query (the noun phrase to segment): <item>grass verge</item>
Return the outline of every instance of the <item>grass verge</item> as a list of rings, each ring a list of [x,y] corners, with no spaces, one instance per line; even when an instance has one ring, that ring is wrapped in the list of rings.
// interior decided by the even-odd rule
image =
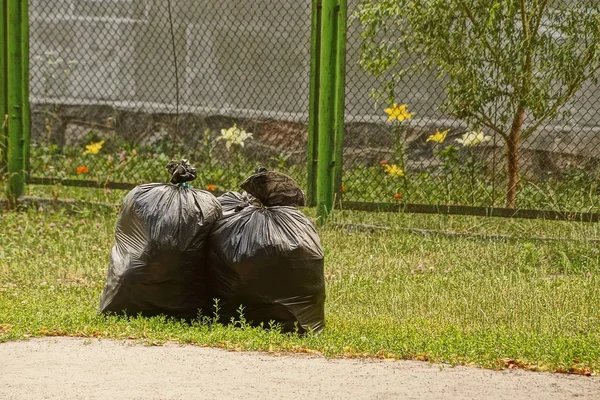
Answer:
[[[324,334],[301,337],[248,327],[243,324],[224,326],[208,322],[191,324],[160,318],[123,318],[98,316],[96,311],[104,282],[116,215],[83,210],[79,213],[31,210],[0,214],[0,342],[49,335],[134,339],[154,344],[170,341],[244,350],[319,353],[329,357],[364,357],[417,359],[496,368],[511,367],[590,374],[600,374],[600,247],[588,239],[600,237],[597,225],[562,222],[503,220],[465,217],[339,212],[334,217],[335,222],[384,225],[389,229],[373,231],[334,227],[319,230],[326,252],[327,305],[327,326]],[[469,233],[479,236],[452,236],[414,232],[413,228]],[[510,235],[510,239],[485,236]]]

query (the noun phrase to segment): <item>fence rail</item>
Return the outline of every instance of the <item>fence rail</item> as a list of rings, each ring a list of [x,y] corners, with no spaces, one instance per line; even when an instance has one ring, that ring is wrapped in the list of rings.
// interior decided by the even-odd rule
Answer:
[[[338,79],[337,99],[345,98],[334,125],[325,124],[311,95],[327,84],[319,78],[323,49],[315,39],[323,33],[323,5],[343,6],[346,2],[294,1],[262,2],[170,0],[29,0],[29,81],[31,142],[27,177],[29,183],[126,188],[146,181],[167,181],[164,165],[170,158],[189,158],[199,170],[196,186],[219,192],[233,189],[260,164],[286,172],[313,194],[317,191],[314,165],[319,138],[311,135],[312,130],[335,130],[341,146],[321,147],[321,154],[337,173],[333,191],[345,207],[413,211],[435,210],[445,212],[489,215],[488,210],[505,208],[507,187],[506,142],[498,133],[449,115],[442,106],[448,98],[448,81],[437,79],[435,71],[413,71],[395,85],[393,102],[407,106],[404,110],[371,94],[385,87],[387,76],[378,78],[365,71],[363,27],[355,16],[361,10],[359,0],[348,1],[347,33],[343,17],[329,32],[339,54],[334,58],[332,76]],[[501,212],[511,216],[542,216],[591,219],[600,209],[598,185],[600,137],[599,88],[592,77],[586,80],[556,116],[540,126],[521,143],[515,211]],[[0,173],[6,175],[6,131],[0,141]],[[6,72],[7,48],[3,43],[2,72]],[[403,121],[387,119],[406,113]],[[8,114],[6,98],[2,98],[4,114]],[[527,116],[524,127],[535,123]],[[407,64],[418,62],[418,58],[406,59]],[[482,130],[479,139],[470,133]],[[319,190],[329,191],[329,182]]]

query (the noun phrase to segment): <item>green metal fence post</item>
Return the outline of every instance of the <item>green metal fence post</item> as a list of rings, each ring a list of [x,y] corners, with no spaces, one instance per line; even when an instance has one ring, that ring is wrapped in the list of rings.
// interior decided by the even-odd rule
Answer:
[[[318,162],[317,185],[317,223],[320,225],[324,224],[333,207],[334,137],[335,76],[335,58],[337,49],[336,42],[336,28],[337,0],[322,0],[322,9],[320,61],[318,129]]]
[[[309,111],[307,153],[307,180],[308,184],[307,191],[307,205],[311,207],[316,206],[316,179],[317,175],[316,170],[317,166],[318,142],[318,135],[319,79],[320,47],[321,13],[321,0],[312,0],[311,35],[311,53],[310,76],[309,99]]]
[[[25,181],[24,177],[22,124],[23,120],[23,93],[22,82],[23,78],[22,63],[22,47],[21,6],[22,0],[7,0],[7,78],[8,120],[8,181],[7,194],[9,202],[14,204],[19,197],[23,195]]]
[[[7,0],[2,0],[2,3],[0,7],[0,172],[6,167],[7,157],[7,134],[6,117],[7,113],[6,72],[7,63],[6,65],[6,41],[7,28],[6,11]]]
[[[26,182],[29,171],[30,137],[31,122],[30,115],[29,88],[29,35],[28,0],[23,0],[22,3],[21,21],[22,35],[22,86],[22,118],[23,155],[23,168],[26,175],[24,178]]]
[[[336,63],[335,114],[334,118],[335,122],[335,149],[334,156],[335,166],[334,185],[337,201],[341,202],[343,194],[342,195],[343,154],[343,149],[345,107],[345,88],[346,60],[347,0],[339,0],[339,11],[337,15],[337,40]]]

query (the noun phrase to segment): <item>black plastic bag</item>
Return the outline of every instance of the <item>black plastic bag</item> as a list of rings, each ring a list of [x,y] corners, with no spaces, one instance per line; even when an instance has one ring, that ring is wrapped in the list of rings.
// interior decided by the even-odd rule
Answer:
[[[296,208],[289,206],[277,206],[265,207],[246,194],[230,192],[218,198],[226,211],[223,218],[216,223],[209,239],[209,277],[213,296],[219,300],[219,314],[222,321],[227,322],[232,318],[238,318],[239,307],[243,305],[243,317],[255,325],[262,323],[267,327],[271,320],[281,324],[284,331],[291,332],[297,329],[300,334],[309,331],[320,332],[325,326],[324,305],[325,300],[324,253],[317,233],[311,222]]]
[[[267,207],[274,206],[305,206],[305,197],[303,192],[296,182],[290,177],[284,174],[274,171],[270,171],[263,167],[258,167],[255,174],[245,180],[240,186],[243,189],[259,201],[263,205]]]
[[[227,216],[233,213],[239,212],[244,208],[252,204],[255,200],[252,196],[245,192],[239,193],[240,192],[232,192],[234,191],[225,193],[217,198],[222,207],[223,212],[223,216]]]
[[[206,285],[207,237],[214,223],[222,216],[222,209],[216,198],[208,192],[188,187],[185,182],[195,178],[195,170],[184,161],[170,162],[166,167],[172,175],[171,181],[181,185],[153,183],[135,187],[124,199],[116,226],[115,244],[111,252],[106,286],[101,296],[100,312],[110,312],[149,316],[162,314],[179,318],[192,319],[198,316],[199,310],[210,308]]]

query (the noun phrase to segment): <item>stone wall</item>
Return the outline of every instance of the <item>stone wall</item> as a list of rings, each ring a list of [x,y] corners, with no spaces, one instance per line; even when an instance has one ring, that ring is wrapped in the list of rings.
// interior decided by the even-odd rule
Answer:
[[[177,117],[173,114],[120,109],[108,106],[76,106],[42,104],[32,107],[32,133],[34,140],[49,141],[64,146],[84,147],[92,138],[105,140],[113,146],[122,146],[124,141],[136,146],[153,145],[161,142],[182,143],[189,148],[201,147],[205,130],[213,132],[213,138],[220,134],[221,129],[226,129],[235,124],[254,134],[253,138],[247,141],[243,150],[247,158],[260,163],[269,163],[273,158],[286,159],[288,164],[306,164],[307,129],[306,123],[259,117],[233,117],[217,114],[183,113]],[[560,176],[566,167],[585,169],[593,176],[599,165],[598,150],[600,146],[600,128],[589,128],[562,126],[555,126],[552,134],[542,131],[524,141],[521,147],[521,171],[530,179],[542,179]],[[345,169],[377,165],[383,160],[394,162],[394,137],[389,125],[381,123],[349,122],[345,125],[344,164]],[[441,161],[434,153],[434,143],[426,143],[427,136],[440,126],[440,120],[435,123],[409,126],[407,138],[407,168],[413,172],[431,170],[441,165]],[[478,158],[484,161],[490,174],[504,171],[504,142],[499,138],[473,149]],[[448,120],[446,127],[453,127],[453,132],[446,138],[446,144],[452,143],[465,131]],[[224,142],[216,141],[216,155],[224,162],[228,162],[229,152],[225,151]],[[458,156],[464,159],[468,156],[463,150]]]

